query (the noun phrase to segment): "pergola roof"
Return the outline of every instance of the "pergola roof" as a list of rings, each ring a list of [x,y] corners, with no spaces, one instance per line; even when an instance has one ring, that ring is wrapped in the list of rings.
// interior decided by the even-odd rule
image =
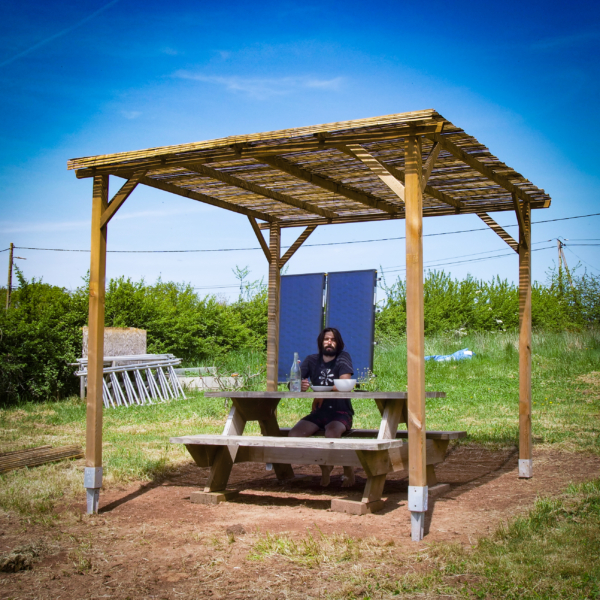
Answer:
[[[68,162],[68,168],[76,170],[78,179],[107,173],[129,179],[133,187],[138,183],[187,197],[285,227],[371,221],[404,218],[404,153],[406,136],[418,135],[422,143],[423,169],[423,216],[433,216],[515,210],[516,202],[529,202],[532,209],[549,208],[551,199],[548,194],[494,156],[485,146],[433,110],[426,110],[393,115],[241,136],[236,136],[188,144],[73,159]]]

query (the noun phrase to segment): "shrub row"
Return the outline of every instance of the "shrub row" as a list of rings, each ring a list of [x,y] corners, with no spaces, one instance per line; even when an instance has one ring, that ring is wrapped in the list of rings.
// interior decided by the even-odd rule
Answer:
[[[213,296],[199,297],[190,285],[159,281],[151,285],[122,277],[109,281],[106,294],[105,325],[112,327],[135,327],[148,330],[148,353],[174,353],[189,365],[202,363],[232,350],[250,349],[265,350],[267,328],[267,291],[262,282],[246,283],[237,302],[227,304]],[[42,399],[63,397],[76,391],[78,383],[67,363],[81,355],[82,327],[87,324],[89,291],[87,283],[72,292],[36,280],[28,281],[18,272],[19,288],[13,293],[11,310],[0,310],[0,402],[4,403],[23,398]],[[425,330],[427,335],[453,331],[497,331],[517,328],[518,323],[518,286],[498,279],[487,282],[468,277],[463,280],[452,279],[447,273],[434,271],[427,274],[425,280]],[[552,273],[547,285],[534,284],[532,292],[533,326],[549,330],[579,329],[600,324],[600,278],[587,275],[574,276],[572,286],[560,274]],[[406,332],[406,284],[399,279],[389,286],[384,282],[387,298],[376,319],[376,336],[394,338]],[[0,299],[4,305],[5,290],[1,290]]]

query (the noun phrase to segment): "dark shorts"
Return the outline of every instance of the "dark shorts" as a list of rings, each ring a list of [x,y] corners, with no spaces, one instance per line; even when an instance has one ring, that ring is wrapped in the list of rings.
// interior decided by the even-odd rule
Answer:
[[[351,430],[353,419],[352,414],[346,412],[333,409],[327,409],[319,408],[301,419],[316,424],[319,428],[324,429],[326,425],[327,425],[333,421],[339,421],[345,426],[347,431]]]

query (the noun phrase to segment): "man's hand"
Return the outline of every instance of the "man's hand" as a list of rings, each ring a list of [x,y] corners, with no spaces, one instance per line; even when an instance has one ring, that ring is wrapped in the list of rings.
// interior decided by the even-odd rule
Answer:
[[[324,401],[324,399],[322,398],[316,398],[313,400],[312,407],[312,412],[313,412],[319,409],[322,405]]]
[[[308,389],[310,384],[309,383],[308,379],[302,379],[301,386],[301,390],[302,392],[306,392]]]

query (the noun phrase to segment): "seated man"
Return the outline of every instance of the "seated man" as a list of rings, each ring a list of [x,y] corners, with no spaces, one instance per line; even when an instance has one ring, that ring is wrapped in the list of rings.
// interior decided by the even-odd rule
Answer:
[[[338,330],[334,328],[326,328],[319,335],[317,339],[319,353],[307,356],[301,364],[302,384],[302,392],[307,391],[309,387],[309,380],[314,385],[333,385],[335,379],[350,379],[353,374],[352,360],[349,354],[343,351],[344,343]],[[346,431],[351,429],[354,412],[351,403],[350,399],[338,399],[314,398],[312,408],[312,412],[300,420],[289,432],[289,437],[309,437],[321,429],[325,429],[325,437],[338,438]],[[349,487],[355,484],[355,477],[352,467],[344,467],[343,487]],[[329,486],[332,466],[321,466],[322,475],[321,486]],[[335,386],[332,391],[337,391]]]

